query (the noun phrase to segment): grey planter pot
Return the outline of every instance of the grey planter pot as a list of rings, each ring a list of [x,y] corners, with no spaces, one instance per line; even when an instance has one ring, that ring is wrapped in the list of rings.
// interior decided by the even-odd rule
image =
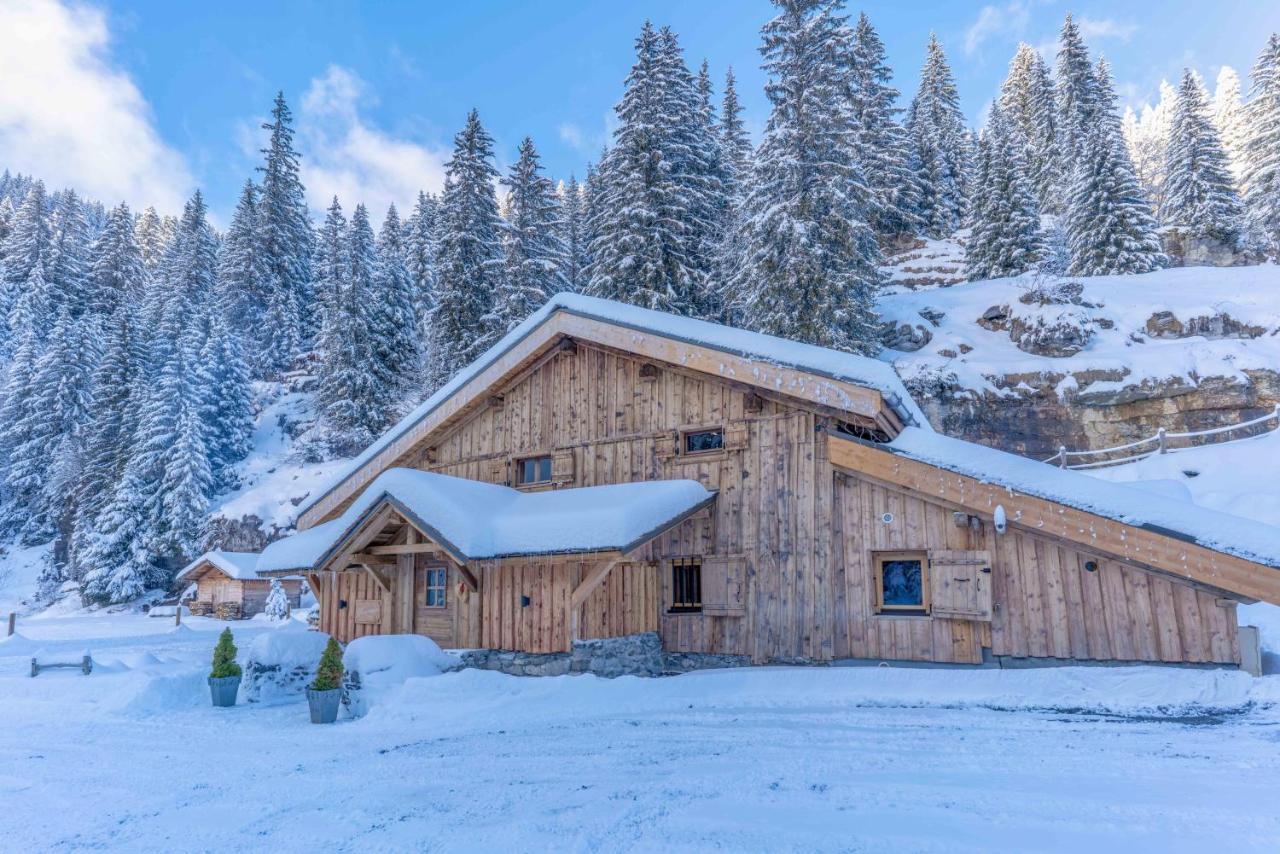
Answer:
[[[312,724],[326,724],[335,722],[339,708],[342,694],[342,688],[320,691],[307,688],[306,693],[308,700]]]
[[[210,689],[213,707],[230,707],[235,705],[242,676],[237,676],[217,678],[209,677],[208,682]]]

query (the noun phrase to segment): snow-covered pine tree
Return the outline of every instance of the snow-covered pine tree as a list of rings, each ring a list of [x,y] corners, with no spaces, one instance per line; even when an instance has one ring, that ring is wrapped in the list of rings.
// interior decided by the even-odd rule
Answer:
[[[312,232],[299,171],[299,156],[293,145],[292,115],[281,92],[275,98],[270,121],[262,126],[270,132],[269,145],[261,152],[265,155],[259,199],[260,210],[257,220],[261,258],[266,274],[265,293],[267,321],[256,330],[261,337],[251,343],[251,349],[262,357],[254,360],[261,376],[285,370],[298,353],[307,347],[314,330],[311,301],[311,274]]]
[[[721,315],[718,319],[731,326],[741,323],[737,313],[745,303],[746,295],[735,291],[736,271],[744,255],[742,241],[745,231],[746,204],[754,166],[753,162],[754,152],[742,118],[743,109],[736,92],[736,79],[731,67],[726,73],[725,86],[721,105],[719,131],[722,172],[727,209],[711,285],[718,291],[717,300]]]
[[[502,283],[503,261],[500,237],[501,228],[494,185],[497,172],[493,164],[493,140],[481,124],[477,110],[470,111],[464,129],[456,135],[453,155],[447,166],[446,183],[441,203],[437,266],[436,301],[429,324],[427,382],[429,391],[437,388],[496,341],[498,329],[486,326],[483,319],[491,313],[495,294]]]
[[[246,181],[229,225],[219,248],[217,272],[217,300],[220,310],[229,324],[256,345],[264,341],[266,333],[261,327],[268,322],[267,297],[267,271],[259,245],[259,202],[257,189],[252,181]],[[255,363],[250,366],[256,375],[265,375],[271,369],[267,364]]]
[[[65,306],[73,320],[77,318],[85,311],[88,303],[90,236],[84,205],[73,190],[64,190],[52,196],[51,227],[53,236],[45,268],[45,276],[50,285],[51,309],[55,312]]]
[[[1096,275],[1146,273],[1162,267],[1166,261],[1147,200],[1135,176],[1115,113],[1115,97],[1106,63],[1101,61],[1094,77],[1095,109],[1093,125],[1078,158],[1068,202],[1067,221],[1067,238],[1070,260],[1069,275]]]
[[[29,280],[38,266],[39,286],[42,296],[47,293],[46,272],[52,250],[53,236],[48,209],[48,201],[43,183],[37,181],[29,189],[15,215],[12,228],[4,247],[5,263],[0,269],[0,330],[8,333],[0,335],[0,363],[12,355],[26,331],[26,324],[47,321],[42,303],[40,317],[15,318],[14,314],[22,295],[30,289]],[[36,305],[28,303],[23,311],[31,311]]]
[[[948,236],[960,227],[968,210],[966,181],[971,159],[971,140],[960,109],[957,89],[943,49],[935,34],[931,33],[918,91],[908,111],[906,126],[912,153],[911,167],[918,180],[919,197],[917,214],[927,235],[937,238]]]
[[[1246,140],[1244,148],[1244,168],[1242,179],[1246,232],[1251,242],[1263,247],[1274,256],[1280,253],[1280,34],[1272,34],[1253,67],[1251,74],[1251,94],[1246,113]]]
[[[123,203],[110,211],[105,226],[91,249],[89,278],[91,298],[84,310],[95,317],[100,325],[105,325],[116,313],[121,305],[137,306],[147,286],[148,276],[143,257],[134,233],[133,217],[127,205]]]
[[[999,102],[1012,131],[1017,135],[1025,149],[1026,173],[1033,187],[1041,213],[1054,214],[1061,213],[1066,184],[1058,144],[1054,88],[1047,65],[1037,50],[1024,43],[1019,45],[1002,87]]]
[[[758,150],[743,239],[744,253],[733,289],[747,296],[741,312],[750,327],[765,332],[851,352],[872,353],[879,350],[873,299],[879,280],[879,250],[867,218],[871,195],[858,164],[858,130],[848,98],[848,29],[837,0],[777,0],[778,15],[762,28],[764,67],[771,77],[765,91],[773,105],[762,143]]]
[[[50,330],[48,283],[44,280],[43,263],[32,263],[17,301],[9,316],[10,334],[5,337],[14,341],[0,404],[0,494],[8,500],[0,503],[0,533],[12,534],[26,527],[31,517],[31,508],[39,501],[46,469],[40,448],[32,444],[31,389]]]
[[[375,335],[373,346],[376,357],[384,369],[388,384],[386,392],[392,398],[401,398],[412,393],[418,385],[422,366],[422,345],[417,322],[413,283],[405,263],[406,249],[401,221],[393,203],[387,211],[375,245],[376,263],[369,312],[370,323]]]
[[[199,422],[203,430],[203,439],[215,489],[231,489],[238,485],[233,474],[234,466],[246,457],[250,451],[254,422],[253,392],[250,367],[244,356],[242,338],[223,315],[217,305],[207,307],[206,333],[196,370],[196,381],[202,393],[202,399]]]
[[[435,303],[434,294],[436,285],[435,266],[438,247],[438,201],[434,196],[420,191],[413,213],[405,223],[405,264],[411,280],[419,340],[425,342],[427,338],[427,321]]]
[[[1016,276],[1034,269],[1044,255],[1044,242],[1040,230],[1040,221],[1031,182],[1026,175],[1024,159],[1025,147],[1021,134],[1010,122],[1000,104],[993,104],[985,131],[979,144],[972,214],[972,233],[966,244],[966,273],[971,280]]]
[[[326,330],[337,332],[330,322],[336,322],[338,318],[330,313],[337,311],[337,301],[348,276],[348,266],[346,242],[347,223],[339,201],[335,195],[326,213],[326,217],[316,236],[312,265],[313,277],[313,287],[320,326],[316,347],[321,363],[333,357],[333,349],[337,342],[326,339]]]
[[[1064,172],[1070,174],[1078,160],[1094,125],[1094,117],[1097,110],[1097,82],[1079,26],[1068,12],[1060,33],[1060,47],[1057,55],[1056,74],[1056,91],[1057,131]]]
[[[722,201],[723,183],[714,172],[711,132],[701,112],[699,96],[674,34],[667,27],[658,32],[647,21],[636,41],[636,61],[627,78],[625,91],[615,110],[619,121],[612,148],[599,164],[597,212],[590,251],[589,292],[595,295],[674,313],[696,313],[709,294],[706,283],[714,259],[715,213]]]
[[[859,128],[859,158],[870,192],[869,222],[878,235],[889,236],[914,233],[922,223],[915,212],[919,205],[917,181],[910,168],[911,155],[906,132],[895,117],[902,111],[896,105],[900,92],[891,86],[892,70],[886,63],[886,48],[865,13],[861,13],[854,29],[850,61],[850,96],[853,114]]]
[[[571,292],[581,292],[586,284],[585,272],[589,264],[589,254],[587,250],[587,230],[582,186],[572,173],[567,182],[563,183],[558,192],[562,214],[561,235],[565,250],[564,279],[564,287]]]
[[[1234,246],[1239,239],[1241,227],[1241,207],[1230,173],[1227,158],[1209,115],[1203,87],[1192,70],[1187,69],[1184,73],[1173,118],[1169,143],[1166,150],[1164,220],[1167,225],[1176,226],[1197,237],[1208,237]]]
[[[272,578],[269,592],[264,603],[263,613],[271,620],[276,621],[287,619],[289,615],[289,605],[287,595],[279,579]]]
[[[1211,111],[1211,119],[1221,141],[1235,186],[1239,192],[1244,162],[1244,147],[1246,136],[1245,113],[1239,76],[1233,67],[1223,65],[1219,71]]]
[[[551,181],[543,175],[538,154],[531,139],[526,137],[520,145],[518,158],[502,183],[508,189],[509,211],[505,226],[503,243],[505,270],[499,290],[495,297],[492,316],[485,323],[504,335],[544,304],[551,295],[566,289],[564,270],[567,260],[567,250],[561,237],[562,211]]]
[[[149,274],[156,274],[167,247],[169,237],[165,225],[154,208],[148,206],[135,223],[135,237],[142,255],[143,262]]]

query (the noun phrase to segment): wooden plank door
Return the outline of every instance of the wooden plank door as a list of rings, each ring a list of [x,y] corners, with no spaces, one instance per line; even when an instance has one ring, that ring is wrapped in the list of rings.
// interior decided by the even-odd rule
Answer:
[[[413,592],[415,621],[414,631],[431,638],[443,648],[456,647],[454,614],[456,607],[458,578],[447,564],[418,555],[415,562]],[[433,580],[438,581],[441,571],[444,577],[443,592],[438,584],[428,584]],[[438,603],[442,591],[444,604]]]

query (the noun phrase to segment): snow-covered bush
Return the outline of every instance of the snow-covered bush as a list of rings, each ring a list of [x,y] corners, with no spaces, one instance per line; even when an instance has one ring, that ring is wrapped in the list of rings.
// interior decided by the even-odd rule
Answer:
[[[343,660],[347,673],[345,682],[346,692],[344,699],[349,713],[354,717],[362,716],[387,693],[413,677],[429,677],[458,667],[460,663],[456,657],[445,652],[431,639],[420,635],[382,635],[358,638],[348,645]]]
[[[273,578],[271,582],[271,587],[264,606],[264,612],[271,620],[285,620],[289,614],[289,607],[287,595],[279,579]]]

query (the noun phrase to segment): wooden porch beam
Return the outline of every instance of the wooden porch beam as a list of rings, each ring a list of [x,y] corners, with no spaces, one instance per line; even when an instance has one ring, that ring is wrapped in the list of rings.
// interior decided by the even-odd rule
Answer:
[[[377,556],[397,555],[427,553],[437,551],[439,547],[432,543],[416,542],[406,542],[408,543],[371,546],[365,550],[367,554]],[[410,530],[414,530],[410,525]]]
[[[459,564],[455,564],[459,575],[471,592],[478,592],[479,584],[478,580],[474,573],[464,565]]]
[[[382,590],[385,595],[391,596],[390,584],[389,581],[385,579],[371,566],[367,564],[361,564],[365,570],[373,579]]]

